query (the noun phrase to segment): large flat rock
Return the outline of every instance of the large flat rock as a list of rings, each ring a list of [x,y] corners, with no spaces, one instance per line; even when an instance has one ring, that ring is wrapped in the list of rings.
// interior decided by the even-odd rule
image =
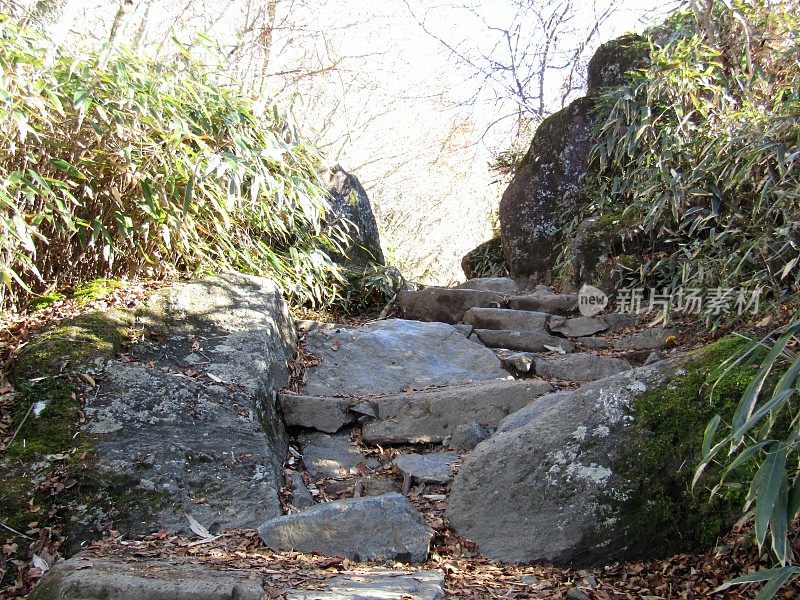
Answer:
[[[395,493],[380,496],[348,499],[317,505],[300,512],[278,517],[263,524],[258,531],[262,540],[269,548],[315,552],[328,556],[343,556],[358,561],[398,561],[412,563],[420,563],[426,560],[433,533],[422,517],[404,496]]]
[[[368,443],[440,443],[460,425],[476,423],[486,426],[496,426],[507,416],[554,389],[549,383],[535,379],[518,381],[510,379],[460,386],[455,386],[386,396],[369,400],[376,408],[377,420],[365,423],[363,429],[363,440]]]
[[[289,381],[287,362],[294,352],[295,332],[279,287],[269,280],[237,274],[225,274],[198,281],[179,284],[159,291],[139,314],[140,323],[151,333],[131,349],[132,360],[109,360],[93,372],[99,386],[87,395],[84,412],[86,419],[79,432],[91,444],[98,488],[107,495],[125,500],[125,506],[116,506],[115,527],[128,534],[144,534],[160,529],[177,532],[190,532],[185,511],[211,531],[254,526],[281,513],[278,491],[282,483],[282,465],[287,449],[287,439],[274,394]]]
[[[321,362],[308,370],[302,394],[317,396],[343,395],[360,396],[389,394],[410,388],[423,388],[497,379],[507,376],[499,360],[492,351],[470,341],[449,324],[392,319],[370,323],[357,328],[315,328],[307,334],[306,343],[309,351],[320,357]]]
[[[133,562],[129,560],[99,558],[86,555],[81,555],[55,565],[38,584],[29,596],[31,600],[218,600],[262,600],[265,592],[260,574],[233,570],[217,570],[197,564],[184,564],[166,559]]]
[[[519,286],[513,279],[506,277],[482,277],[470,279],[457,285],[456,288],[489,291],[511,295],[519,292]]]
[[[305,394],[295,394],[283,391],[278,396],[282,411],[285,425],[310,428],[329,433],[334,433],[338,431],[344,426],[355,421],[356,415],[349,410],[351,402],[347,398],[303,395]]]
[[[443,572],[436,570],[426,570],[410,572],[385,569],[374,569],[367,571],[348,571],[325,582],[324,589],[310,591],[292,590],[285,594],[286,600],[445,600]]]
[[[436,321],[446,323],[455,324],[462,321],[467,310],[474,307],[482,307],[501,306],[506,296],[500,292],[477,289],[434,287],[429,287],[421,290],[401,291],[398,295],[397,303],[402,313],[405,318],[423,321]]]

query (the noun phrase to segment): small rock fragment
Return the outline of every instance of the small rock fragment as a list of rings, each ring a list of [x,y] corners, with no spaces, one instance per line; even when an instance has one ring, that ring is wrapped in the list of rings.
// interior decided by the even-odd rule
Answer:
[[[489,431],[482,425],[476,422],[459,426],[455,429],[451,440],[449,446],[456,450],[472,450],[480,443],[490,437]]]

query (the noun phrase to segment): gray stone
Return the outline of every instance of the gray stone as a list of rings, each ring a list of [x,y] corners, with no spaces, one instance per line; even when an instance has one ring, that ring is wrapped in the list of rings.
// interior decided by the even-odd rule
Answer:
[[[471,450],[476,447],[479,443],[490,437],[489,431],[482,425],[476,422],[456,427],[452,435],[452,437],[448,445],[452,448],[458,450]]]
[[[477,329],[511,330],[515,331],[538,332],[546,333],[547,322],[551,315],[544,313],[533,311],[504,309],[500,308],[473,308],[465,313],[464,321]]]
[[[553,332],[559,333],[568,337],[585,337],[590,336],[608,329],[608,325],[601,317],[593,316],[580,316],[582,317],[571,318],[555,317],[549,321],[549,329]]]
[[[501,357],[501,361],[506,367],[510,367],[521,373],[527,373],[532,371],[533,366],[536,353],[522,352],[513,352]]]
[[[610,312],[603,315],[603,319],[610,326],[606,333],[614,333],[623,329],[633,326],[637,324],[637,319],[635,315],[619,312]]]
[[[508,295],[515,294],[519,292],[518,284],[512,279],[507,277],[486,277],[470,279],[457,285],[456,288],[463,289],[468,289],[490,291]]]
[[[539,356],[534,361],[535,370],[536,374],[542,377],[550,377],[566,381],[588,382],[611,376],[632,368],[631,364],[625,360],[613,357],[584,353],[576,353],[562,356]]]
[[[265,545],[273,549],[293,549],[303,552],[317,552],[326,556],[342,556],[358,561],[399,561],[413,563],[420,563],[426,560],[433,532],[426,524],[423,518],[403,495],[393,493],[382,496],[341,500],[318,505],[301,512],[278,517],[263,524],[258,531]]]
[[[301,434],[298,438],[306,469],[313,478],[337,478],[346,476],[362,462],[367,464],[367,460],[356,444],[351,441],[349,430],[333,435],[317,432]]]
[[[554,287],[549,285],[539,284],[534,287],[534,293],[549,294],[556,294]]]
[[[558,564],[604,564],[625,558],[632,543],[638,544],[637,552],[641,552],[641,539],[633,539],[626,529],[622,502],[645,482],[630,481],[618,471],[625,450],[642,434],[631,417],[632,403],[650,390],[668,383],[684,372],[679,361],[662,361],[653,366],[636,369],[583,386],[577,390],[561,392],[543,397],[502,423],[497,433],[480,445],[468,455],[453,483],[447,514],[455,530],[476,543],[480,552],[492,558],[514,563],[547,562]]]
[[[458,457],[457,452],[436,452],[428,454],[401,454],[392,462],[402,473],[407,474],[425,483],[446,484],[452,479],[452,465]]]
[[[601,337],[581,337],[575,341],[581,346],[588,349],[607,349],[611,346],[608,340]]]
[[[286,433],[275,402],[275,391],[288,383],[287,361],[294,353],[295,331],[279,287],[270,280],[233,273],[228,273],[197,281],[176,284],[154,294],[137,316],[142,326],[159,334],[131,347],[139,363],[109,360],[94,374],[99,383],[96,393],[88,394],[84,410],[86,421],[79,433],[91,444],[96,461],[97,482],[116,498],[127,498],[114,525],[127,534],[145,534],[161,528],[176,532],[190,532],[184,510],[212,531],[251,526],[281,513],[278,491],[283,481],[282,466],[287,447]],[[81,514],[73,531],[77,542],[92,529],[90,514]],[[190,362],[195,376],[182,375]]]
[[[452,326],[460,333],[466,337],[469,338],[473,330],[473,326],[466,324],[456,324]]]
[[[268,279],[236,273],[225,273],[201,280],[176,284],[155,293],[138,315],[139,321],[146,329],[169,334],[164,342],[146,341],[134,347],[134,352],[143,358],[161,364],[183,368],[187,365],[186,357],[195,353],[193,341],[198,341],[207,363],[201,368],[223,382],[244,386],[263,394],[282,388],[288,383],[287,361],[293,356],[296,342],[295,328],[279,285]]]
[[[539,332],[496,330],[476,329],[475,333],[486,346],[493,348],[503,348],[526,352],[544,352],[554,348],[560,348],[565,352],[574,352],[575,348],[574,344],[566,339]]]
[[[512,277],[536,275],[542,278],[550,273],[555,263],[564,227],[573,217],[573,209],[587,202],[583,192],[583,181],[588,171],[588,157],[594,142],[593,130],[596,118],[593,113],[594,101],[587,98],[580,98],[562,110],[550,116],[539,125],[529,150],[515,171],[515,175],[502,197],[499,210],[502,244]]]
[[[307,349],[321,358],[321,362],[307,370],[305,386],[299,391],[304,394],[326,396],[333,390],[338,394],[358,396],[395,393],[404,389],[446,385],[502,378],[508,375],[492,351],[471,342],[448,324],[392,319],[370,323],[353,329],[319,329],[306,334]]]
[[[327,217],[328,225],[341,224],[349,233],[353,242],[344,252],[343,260],[362,266],[371,263],[384,264],[384,256],[381,248],[379,232],[368,195],[357,178],[337,165],[331,169],[327,186],[331,209],[331,215]]]
[[[613,348],[619,350],[652,351],[666,348],[673,344],[672,338],[677,342],[678,331],[673,329],[653,328],[641,333],[623,337],[613,341]]]
[[[538,397],[553,390],[552,386],[544,381],[533,379],[519,381],[508,379],[465,386],[454,386],[394,395],[372,399],[377,408],[379,420],[365,423],[363,427],[363,438],[366,443],[390,444],[413,443],[440,443],[460,425],[476,422],[489,426],[495,426],[508,415],[525,406]]]
[[[292,471],[290,477],[290,485],[292,493],[291,504],[296,508],[301,509],[309,507],[316,504],[315,500],[313,496],[306,486],[301,473],[296,471]]]
[[[370,569],[369,571],[348,571],[324,581],[324,589],[310,591],[294,590],[287,591],[285,595],[286,600],[445,600],[443,571],[429,570],[408,572],[404,571]]]
[[[159,529],[183,533],[191,532],[184,511],[212,531],[253,526],[282,513],[277,491],[283,482],[282,466],[287,450],[285,433],[274,403],[268,398],[255,398],[241,388],[212,383],[206,384],[188,378],[136,364],[111,361],[105,367],[97,395],[88,395],[85,407],[86,423],[80,431],[94,448],[98,484],[105,485],[118,496],[124,488],[140,508],[128,508],[115,523],[116,528],[129,534],[146,534]]]
[[[283,392],[278,396],[282,411],[285,424],[289,426],[298,426],[310,428],[329,433],[334,433],[338,431],[344,426],[355,421],[356,416],[350,411],[350,401],[343,398],[305,395]]]
[[[97,599],[134,600],[229,600],[233,598],[244,600],[260,600],[265,596],[261,577],[258,573],[230,570],[217,570],[198,564],[181,564],[169,559],[138,561],[94,557],[86,555],[79,555],[71,559],[54,565],[29,595],[30,600],[92,600]]]
[[[576,310],[578,302],[578,298],[576,294],[555,294],[535,292],[535,293],[512,297],[507,300],[506,304],[510,309],[521,310],[535,311],[559,315],[564,315],[572,313]]]
[[[665,355],[657,351],[652,351],[647,357],[644,362],[645,365],[650,365],[657,362],[666,359]]]
[[[573,587],[568,590],[566,596],[568,600],[591,600],[591,598],[582,590],[578,587]]]
[[[501,306],[506,296],[500,293],[491,291],[454,288],[434,287],[428,287],[420,290],[405,290],[398,293],[397,303],[403,316],[407,319],[455,324],[463,321],[465,312],[474,307],[484,307]]]

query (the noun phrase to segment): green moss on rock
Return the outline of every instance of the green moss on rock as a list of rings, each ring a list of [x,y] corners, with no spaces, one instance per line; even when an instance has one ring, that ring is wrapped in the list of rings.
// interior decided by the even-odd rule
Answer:
[[[692,490],[691,482],[700,457],[702,440],[707,423],[715,415],[729,416],[733,413],[747,385],[755,374],[754,368],[742,365],[725,372],[723,363],[742,349],[748,342],[739,336],[730,336],[686,356],[684,374],[662,387],[653,390],[638,398],[633,406],[634,427],[639,429],[638,441],[624,452],[621,472],[629,481],[642,482],[638,488],[630,491],[616,511],[621,517],[632,547],[636,547],[638,540],[652,540],[652,531],[659,531],[664,552],[708,549],[732,523],[742,508],[747,490],[745,486],[728,485],[713,500],[709,501],[709,486],[701,484]],[[712,469],[705,478],[713,484],[717,475]],[[642,548],[642,554],[652,554],[652,548]]]
[[[113,357],[122,341],[128,336],[128,328],[133,322],[132,315],[126,311],[108,311],[88,313],[67,321],[55,328],[38,335],[25,346],[14,362],[13,369],[13,377],[17,382],[45,377],[52,377],[90,362],[97,358],[108,358]]]

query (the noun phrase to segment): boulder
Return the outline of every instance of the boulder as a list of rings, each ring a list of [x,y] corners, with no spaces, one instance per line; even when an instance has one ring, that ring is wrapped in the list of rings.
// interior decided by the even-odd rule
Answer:
[[[392,463],[403,473],[411,476],[425,483],[446,484],[452,479],[452,467],[459,455],[455,452],[436,452],[428,454],[400,454]]]
[[[446,385],[503,378],[508,375],[493,352],[470,341],[449,324],[392,319],[369,323],[357,328],[315,329],[306,335],[307,349],[321,359],[320,363],[307,369],[305,385],[300,390],[303,395],[327,396],[333,390],[338,394],[355,396],[382,395],[399,392],[404,389]]]
[[[534,311],[557,315],[564,315],[572,313],[576,310],[578,303],[578,299],[577,294],[556,294],[540,291],[529,294],[521,295],[509,298],[506,302],[508,308],[517,310]]]
[[[734,406],[749,381],[746,368],[727,375],[713,397],[706,396],[708,383],[719,377],[719,366],[742,344],[725,340],[687,356],[628,371],[572,390],[545,395],[503,421],[493,436],[476,447],[466,458],[453,482],[447,515],[456,532],[477,543],[478,550],[491,558],[514,563],[550,562],[560,565],[590,565],[663,556],[677,551],[696,550],[712,545],[721,531],[732,523],[747,490],[708,503],[708,489],[692,489],[691,482],[706,424],[724,406]]]
[[[476,290],[491,291],[503,294],[511,295],[519,292],[519,288],[517,284],[513,279],[506,277],[482,277],[470,279],[457,285],[456,289],[471,289]]]
[[[370,399],[376,407],[378,420],[365,423],[363,429],[363,438],[366,443],[389,444],[414,443],[440,443],[460,425],[476,422],[489,426],[496,426],[503,418],[528,404],[536,398],[551,391],[552,385],[537,379],[519,381],[507,379],[464,386],[452,386],[393,395]]]
[[[470,289],[435,287],[431,286],[420,290],[402,290],[398,293],[397,304],[404,318],[425,321],[435,321],[453,324],[462,322],[466,311],[474,307],[496,307],[501,305],[505,298],[504,294],[492,291]]]
[[[367,459],[357,446],[351,441],[349,430],[333,435],[317,432],[301,434],[298,438],[303,458],[303,462],[310,475],[315,478],[338,478],[348,476],[361,462],[372,468],[380,466],[374,459]]]
[[[29,595],[30,600],[83,600],[104,598],[118,600],[229,600],[233,598],[244,600],[260,600],[266,596],[259,573],[231,570],[218,570],[199,564],[183,564],[171,559],[147,560],[133,560],[129,557],[121,558],[101,558],[88,555],[79,555],[71,559],[54,565]]]
[[[594,101],[587,98],[580,98],[562,110],[550,116],[539,125],[529,150],[518,167],[510,184],[502,196],[499,211],[502,244],[512,277],[535,275],[543,277],[550,273],[554,265],[563,229],[572,217],[571,209],[586,202],[581,188],[587,172],[589,154],[594,142],[593,135],[595,120],[593,115]]]
[[[436,570],[426,570],[410,572],[384,569],[372,569],[364,571],[352,570],[324,581],[324,589],[304,590],[290,590],[285,595],[285,600],[445,600],[444,572]]]
[[[541,312],[522,310],[515,310],[499,308],[472,308],[465,313],[464,322],[478,329],[511,330],[515,331],[536,332],[546,333],[547,323],[551,315]]]
[[[501,238],[498,236],[483,243],[478,246],[463,257],[461,263],[462,270],[468,279],[483,277],[499,276],[507,274],[508,270],[503,251]]]
[[[344,398],[295,394],[284,391],[279,396],[279,401],[282,411],[285,425],[311,428],[328,433],[334,433],[356,420],[356,415],[350,412],[350,401]]]
[[[633,71],[645,68],[650,65],[650,46],[647,39],[637,34],[627,34],[601,45],[590,60],[588,66],[588,85],[587,96],[594,96],[607,87],[621,86],[628,81],[627,74]]]
[[[433,533],[422,517],[403,495],[393,493],[382,496],[341,500],[318,505],[297,513],[277,517],[259,527],[258,532],[265,545],[272,549],[297,550],[303,552],[316,552],[326,556],[342,556],[358,561],[397,561],[420,564],[426,560]]]
[[[590,336],[608,329],[608,324],[604,321],[602,317],[594,316],[580,316],[582,317],[571,318],[555,317],[551,319],[548,325],[550,331],[569,337],[583,337]]]
[[[535,372],[538,376],[558,379],[566,381],[588,382],[615,375],[632,368],[631,364],[625,360],[613,357],[586,353],[576,353],[562,356],[538,356],[534,361]]]
[[[540,332],[497,330],[475,329],[474,333],[482,343],[491,348],[502,348],[525,352],[543,352],[558,348],[567,353],[575,351],[575,347],[573,343],[565,339]]]
[[[377,225],[367,193],[357,178],[336,165],[329,172],[328,191],[332,214],[326,219],[329,224],[341,224],[348,230],[354,243],[345,250],[343,259],[351,263],[362,265],[373,263],[385,264]]]
[[[282,512],[277,492],[282,485],[282,466],[288,443],[275,400],[275,391],[288,383],[287,362],[294,352],[295,332],[279,287],[269,280],[231,273],[191,282],[175,284],[156,293],[138,315],[140,325],[150,332],[128,350],[133,359],[96,361],[86,366],[98,387],[87,391],[83,413],[86,419],[77,432],[91,450],[92,482],[85,487],[97,505],[113,506],[115,527],[129,535],[149,533],[159,529],[188,534],[190,528],[184,512],[189,513],[211,531],[253,526]],[[76,513],[70,544],[78,544],[92,535],[94,518],[104,518],[99,510]]]

